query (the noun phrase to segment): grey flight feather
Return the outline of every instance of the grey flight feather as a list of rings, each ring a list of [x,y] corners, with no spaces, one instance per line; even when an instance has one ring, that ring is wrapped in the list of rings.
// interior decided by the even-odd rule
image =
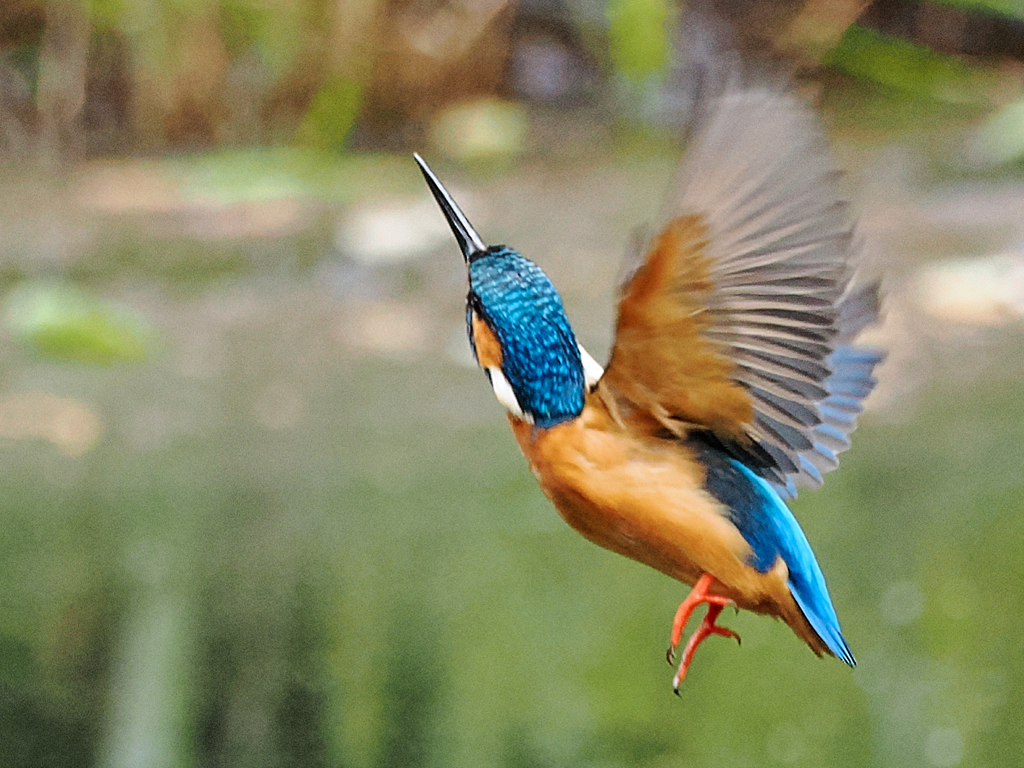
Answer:
[[[815,115],[794,95],[779,85],[743,86],[734,79],[697,126],[662,215],[665,222],[682,215],[699,214],[707,228],[712,289],[707,310],[711,322],[705,337],[738,365],[732,378],[748,390],[756,413],[748,432],[777,463],[763,473],[785,495],[795,495],[797,485],[819,486],[822,474],[837,466],[836,454],[847,448],[863,399],[876,383],[871,373],[883,355],[852,343],[857,334],[878,316],[878,284],[853,287],[862,248],[853,235],[847,203],[838,190],[841,177]]]

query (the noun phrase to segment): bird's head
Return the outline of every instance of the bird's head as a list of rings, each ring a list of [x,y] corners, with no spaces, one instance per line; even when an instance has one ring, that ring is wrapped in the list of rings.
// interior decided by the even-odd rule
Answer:
[[[468,271],[467,322],[470,343],[476,360],[486,373],[498,399],[514,416],[540,427],[549,427],[576,418],[582,412],[587,389],[595,385],[604,371],[577,342],[565,314],[560,296],[548,278],[536,264],[505,245],[487,246],[447,191],[419,155],[415,156],[429,187],[448,222],[463,254]]]

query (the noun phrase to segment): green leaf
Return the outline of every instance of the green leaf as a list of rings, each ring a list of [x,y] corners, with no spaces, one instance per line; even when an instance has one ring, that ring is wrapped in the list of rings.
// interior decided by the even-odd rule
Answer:
[[[353,80],[342,78],[335,78],[324,85],[314,98],[299,128],[297,139],[301,144],[322,149],[335,149],[342,145],[354,123],[362,100],[362,87]]]
[[[30,348],[39,356],[55,360],[107,365],[119,362],[137,362],[145,359],[152,345],[153,334],[144,320],[101,299],[96,298],[73,286],[59,283],[26,283],[14,289],[6,301],[6,325],[17,342]]]
[[[633,80],[640,81],[651,75],[662,72],[667,66],[669,55],[669,8],[665,0],[608,0],[606,10],[609,26],[611,56],[615,69]]]
[[[971,66],[923,47],[852,24],[838,45],[825,57],[823,63],[856,78],[871,81],[916,97],[954,104],[974,104],[984,100],[984,90],[978,88],[978,79],[988,71],[983,68]]]

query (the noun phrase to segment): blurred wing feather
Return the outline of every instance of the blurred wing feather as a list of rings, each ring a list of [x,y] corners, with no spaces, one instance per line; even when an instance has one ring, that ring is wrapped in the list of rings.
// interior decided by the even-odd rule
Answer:
[[[816,118],[795,97],[774,87],[739,89],[733,86],[723,94],[696,133],[678,174],[664,217],[668,222],[622,290],[614,348],[604,380],[624,412],[653,415],[654,423],[679,435],[693,428],[713,431],[723,443],[770,458],[760,471],[782,491],[795,494],[795,484],[820,485],[823,474],[837,465],[836,454],[847,447],[862,400],[875,384],[871,374],[881,354],[852,344],[857,333],[878,316],[878,285],[851,289],[860,247],[852,237],[846,203],[838,194],[839,176]]]

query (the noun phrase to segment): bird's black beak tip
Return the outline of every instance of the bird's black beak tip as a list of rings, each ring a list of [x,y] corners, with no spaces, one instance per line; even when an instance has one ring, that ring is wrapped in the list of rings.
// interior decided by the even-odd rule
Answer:
[[[468,264],[476,254],[486,252],[487,247],[460,208],[420,155],[414,152],[413,156],[420,168],[431,192],[442,211],[463,253],[464,258]]]

